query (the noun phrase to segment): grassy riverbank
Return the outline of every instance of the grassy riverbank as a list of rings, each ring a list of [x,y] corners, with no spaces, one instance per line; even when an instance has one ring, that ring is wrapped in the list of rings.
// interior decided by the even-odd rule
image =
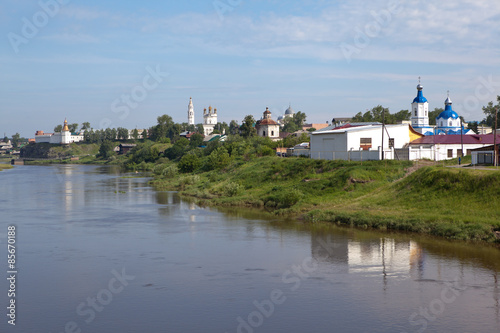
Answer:
[[[492,242],[498,241],[495,232],[500,230],[500,173],[489,171],[454,169],[438,166],[423,167],[408,175],[408,171],[415,168],[411,162],[386,161],[349,162],[345,161],[322,161],[299,158],[284,159],[272,156],[254,158],[250,161],[234,160],[226,168],[207,171],[199,171],[189,174],[180,174],[175,163],[160,164],[155,167],[155,178],[151,183],[159,189],[177,190],[184,196],[194,197],[200,204],[227,206],[246,206],[257,207],[275,214],[302,218],[312,223],[323,221],[365,228],[400,230],[435,235],[451,239],[483,241]]]
[[[11,169],[12,167],[12,165],[8,164],[0,163],[0,171],[7,169]]]

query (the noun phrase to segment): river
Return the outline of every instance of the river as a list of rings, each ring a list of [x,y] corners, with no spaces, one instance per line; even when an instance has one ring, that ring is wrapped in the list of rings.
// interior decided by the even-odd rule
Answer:
[[[2,268],[7,278],[7,226],[15,226],[16,266],[15,297],[7,297],[11,281],[4,278],[0,284],[4,312],[0,326],[1,332],[122,332],[399,332],[500,332],[499,280],[500,250],[489,246],[470,245],[403,234],[381,233],[322,225],[310,226],[297,222],[266,218],[257,211],[225,210],[202,208],[182,200],[173,192],[158,192],[147,185],[148,179],[120,173],[117,168],[79,165],[56,165],[52,166],[20,166],[0,172],[1,229],[0,234]],[[8,323],[9,299],[15,299],[15,327]]]

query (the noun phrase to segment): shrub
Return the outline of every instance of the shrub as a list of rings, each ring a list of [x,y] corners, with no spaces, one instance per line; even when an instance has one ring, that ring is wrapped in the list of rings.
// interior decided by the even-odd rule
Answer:
[[[216,149],[208,156],[207,165],[207,170],[221,169],[225,167],[229,164],[231,159],[228,152],[224,147],[220,147]]]
[[[169,165],[168,167],[163,170],[162,175],[169,178],[172,178],[176,176],[178,172],[178,168],[174,165]]]
[[[178,168],[180,172],[184,173],[188,173],[193,172],[198,169],[201,165],[201,162],[199,157],[193,154],[187,154],[182,157],[178,165]]]
[[[288,208],[294,205],[303,198],[303,194],[300,190],[296,189],[287,189],[279,186],[275,186],[272,190],[271,194],[264,199],[265,205],[269,207],[282,208]]]
[[[237,195],[242,192],[242,187],[240,184],[233,182],[231,182],[227,184],[224,189],[224,195],[230,197],[232,197]]]

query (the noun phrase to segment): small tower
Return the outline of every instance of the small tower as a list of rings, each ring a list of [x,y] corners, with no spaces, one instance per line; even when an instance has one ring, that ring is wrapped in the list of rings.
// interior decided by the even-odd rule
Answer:
[[[60,134],[60,143],[63,144],[70,144],[71,142],[71,133],[70,133],[67,121],[67,119],[65,119],[64,123],[63,128]]]
[[[429,109],[429,105],[427,99],[423,95],[422,91],[423,87],[420,83],[420,77],[419,79],[419,83],[417,86],[417,95],[412,104],[411,105],[411,124],[414,129],[419,132],[423,134],[428,131],[433,131],[429,125],[429,119],[428,115]]]
[[[188,124],[190,125],[194,125],[195,123],[194,107],[193,104],[191,96],[190,99],[188,107]]]

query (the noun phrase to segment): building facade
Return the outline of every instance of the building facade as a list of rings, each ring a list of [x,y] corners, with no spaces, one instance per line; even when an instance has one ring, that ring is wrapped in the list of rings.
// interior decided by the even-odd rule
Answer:
[[[67,124],[67,120],[65,119],[63,127],[61,132],[51,133],[45,133],[42,131],[37,131],[35,135],[35,142],[38,143],[64,144],[69,144],[75,142],[79,142],[84,140],[84,136],[82,132],[78,133],[72,133],[70,132]]]
[[[271,113],[267,107],[266,110],[263,114],[263,118],[261,120],[257,121],[255,127],[257,131],[257,135],[261,137],[268,137],[274,140],[278,140],[280,136],[280,125],[275,121],[271,117]]]
[[[213,132],[215,127],[217,124],[217,110],[215,107],[213,110],[211,106],[209,106],[208,111],[208,113],[206,108],[204,109],[204,113],[203,117],[204,117],[203,127],[204,131],[204,135],[209,135]]]
[[[188,106],[188,124],[191,125],[195,125],[195,118],[193,102],[191,96],[190,99]]]

